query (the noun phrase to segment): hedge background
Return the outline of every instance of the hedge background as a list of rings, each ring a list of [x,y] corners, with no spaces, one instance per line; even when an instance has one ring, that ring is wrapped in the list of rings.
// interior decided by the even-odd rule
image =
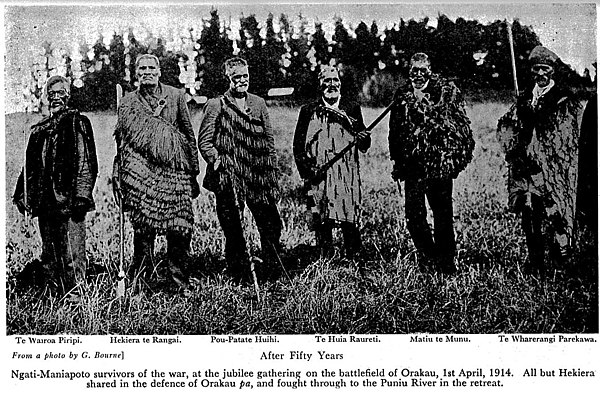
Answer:
[[[245,57],[250,65],[251,91],[265,97],[269,88],[295,87],[294,95],[288,101],[301,103],[314,98],[319,64],[337,64],[342,72],[343,94],[359,98],[364,106],[381,106],[387,104],[398,86],[407,80],[409,58],[417,51],[429,53],[434,71],[453,79],[472,100],[498,99],[512,90],[513,84],[507,29],[512,26],[519,88],[531,84],[527,59],[531,50],[541,43],[532,28],[515,20],[510,23],[499,20],[485,25],[477,21],[458,18],[454,22],[444,15],[437,16],[437,27],[432,27],[428,19],[401,21],[382,30],[374,23],[361,22],[350,32],[341,18],[336,18],[334,35],[328,40],[319,21],[311,25],[300,15],[293,25],[284,13],[277,18],[271,13],[265,21],[258,21],[253,14],[240,17],[240,35],[231,35],[231,25],[221,20],[216,8],[204,20],[204,28],[200,31],[189,28],[185,34],[172,32],[168,37],[155,37],[151,33],[142,39],[136,38],[132,28],[127,34],[115,34],[111,37],[100,36],[94,45],[80,44],[77,52],[54,47],[52,42],[41,43],[40,53],[31,64],[31,79],[22,90],[27,111],[36,112],[43,108],[43,86],[48,77],[58,74],[69,77],[72,82],[72,105],[83,111],[107,110],[116,107],[115,84],[119,83],[128,91],[136,88],[134,65],[136,56],[142,53],[153,53],[161,60],[162,82],[185,89],[191,102],[202,103],[201,97],[214,97],[228,88],[221,69],[224,60],[234,55]],[[588,70],[581,76],[568,65],[561,63],[556,73],[575,91],[585,96],[596,86]]]

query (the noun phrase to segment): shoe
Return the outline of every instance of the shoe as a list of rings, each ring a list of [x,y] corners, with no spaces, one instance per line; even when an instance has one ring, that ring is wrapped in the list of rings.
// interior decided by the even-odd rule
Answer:
[[[44,270],[45,270],[41,261],[37,259],[27,263],[24,267],[16,276],[16,285],[17,289],[25,289],[29,287],[37,286],[41,286],[41,281],[44,277]]]

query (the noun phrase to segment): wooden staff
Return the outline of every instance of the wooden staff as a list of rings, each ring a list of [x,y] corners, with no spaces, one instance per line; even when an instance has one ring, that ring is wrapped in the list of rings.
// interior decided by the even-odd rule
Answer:
[[[328,161],[323,165],[319,168],[314,177],[307,180],[305,188],[306,186],[309,190],[313,184],[317,184],[321,182],[325,177],[327,171],[349,151],[357,144],[358,140],[356,139],[343,148]],[[396,99],[383,110],[383,111],[365,130],[370,134],[372,130],[391,110],[396,103]]]
[[[519,94],[519,90],[517,78],[516,63],[514,49],[512,30],[512,24],[508,22],[507,23],[507,28],[509,44],[511,59],[512,68],[513,76],[513,80],[515,92],[515,94],[518,98]]]
[[[23,199],[25,207],[24,212],[25,222],[28,223],[30,215],[28,208],[28,199],[27,176],[27,150],[29,135],[25,129],[24,131],[25,139],[24,154],[23,159],[24,157],[23,174]]]
[[[125,291],[125,283],[124,260],[125,241],[124,230],[124,220],[123,197],[121,191],[121,171],[120,162],[121,160],[120,153],[117,153],[119,164],[118,180],[119,186],[119,190],[117,194],[119,197],[118,203],[119,211],[119,271],[117,279],[118,280],[117,284],[116,293],[117,298],[123,298]],[[123,90],[120,84],[116,84],[117,108],[117,112],[122,100]]]

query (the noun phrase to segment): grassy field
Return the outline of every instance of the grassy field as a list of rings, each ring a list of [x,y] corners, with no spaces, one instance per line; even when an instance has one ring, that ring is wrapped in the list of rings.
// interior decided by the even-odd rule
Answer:
[[[572,263],[570,268],[553,270],[544,280],[522,275],[520,267],[526,258],[525,244],[518,220],[506,210],[505,167],[495,135],[496,122],[508,105],[494,103],[472,104],[468,109],[476,139],[474,160],[455,182],[454,199],[458,273],[452,276],[421,273],[416,269],[414,249],[406,228],[402,196],[390,176],[391,167],[387,146],[387,119],[374,131],[372,148],[361,159],[364,194],[364,209],[361,228],[364,243],[365,271],[360,271],[358,263],[340,258],[320,258],[313,253],[314,235],[308,230],[303,217],[304,206],[297,192],[300,182],[290,150],[298,109],[271,107],[282,174],[281,185],[283,194],[279,205],[284,225],[282,241],[286,251],[282,260],[290,276],[261,284],[261,301],[257,300],[252,286],[235,284],[221,274],[223,237],[216,218],[214,196],[204,190],[194,204],[196,222],[192,244],[195,276],[199,281],[187,296],[174,289],[160,265],[145,289],[140,292],[128,290],[124,299],[115,300],[115,272],[118,265],[118,234],[117,211],[108,182],[115,149],[112,134],[116,119],[112,113],[88,114],[95,130],[100,168],[95,194],[97,210],[87,216],[88,237],[87,248],[91,271],[80,302],[74,303],[53,296],[46,290],[15,291],[13,277],[26,263],[39,255],[41,244],[35,223],[24,220],[10,203],[13,187],[22,162],[24,139],[23,129],[39,116],[11,113],[6,119],[6,192],[7,334],[14,334],[124,334],[387,333],[499,333],[598,332],[598,273]],[[253,249],[258,250],[258,237],[250,215],[245,213]],[[364,109],[366,122],[375,119],[380,109]],[[158,257],[164,256],[165,244],[162,238],[157,245]],[[127,223],[127,247],[131,247],[132,231]],[[198,125],[201,115],[194,114],[194,125]],[[130,262],[132,252],[128,250],[125,261]],[[340,235],[336,235],[336,243],[341,247]]]

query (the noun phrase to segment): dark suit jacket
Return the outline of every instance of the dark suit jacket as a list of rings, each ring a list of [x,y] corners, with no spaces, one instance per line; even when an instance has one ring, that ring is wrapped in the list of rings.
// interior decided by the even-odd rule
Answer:
[[[32,216],[53,212],[71,216],[74,212],[86,212],[95,208],[92,192],[97,178],[98,168],[95,144],[92,127],[89,119],[75,110],[66,110],[60,114],[45,118],[31,127],[31,135],[28,142],[26,152],[27,192],[27,205],[31,208]],[[14,201],[25,200],[24,174],[23,169],[18,179],[13,198]]]

